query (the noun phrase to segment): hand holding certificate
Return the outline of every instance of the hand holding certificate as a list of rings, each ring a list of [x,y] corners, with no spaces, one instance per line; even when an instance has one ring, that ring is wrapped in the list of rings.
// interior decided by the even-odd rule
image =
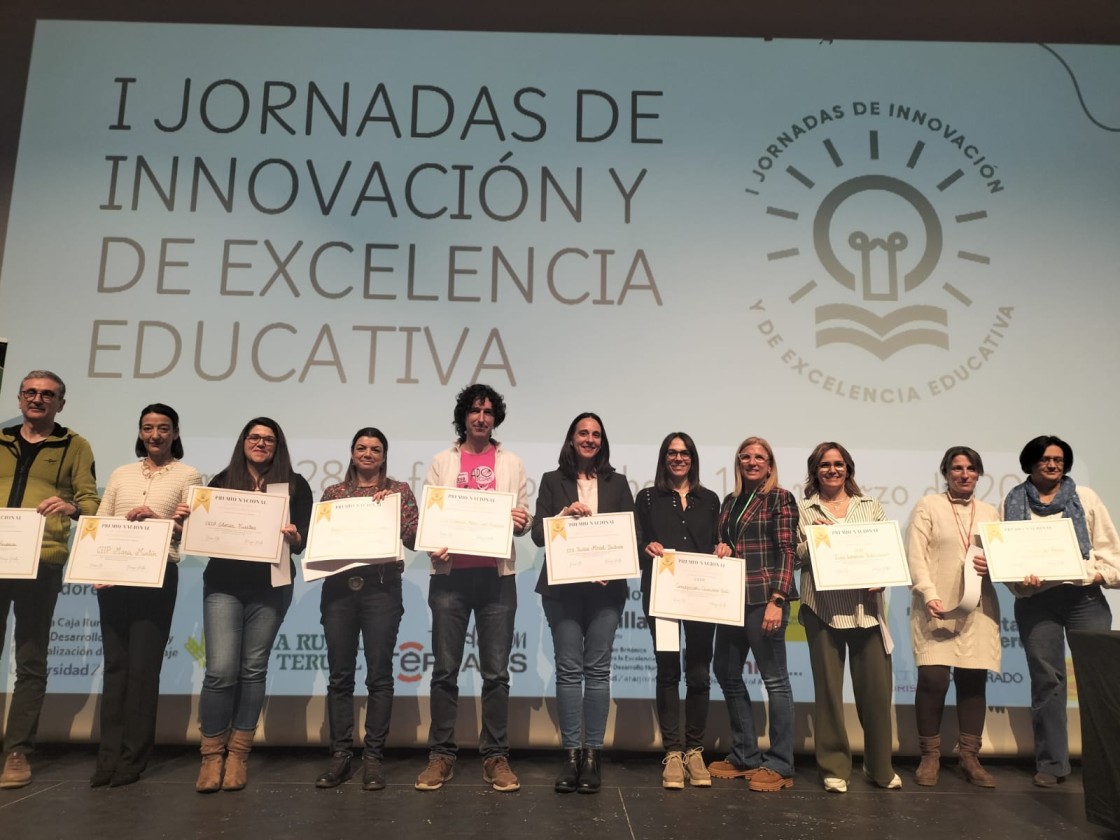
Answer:
[[[581,517],[551,517],[544,520],[547,579],[549,585],[640,577],[633,512],[623,512]]]
[[[508,559],[512,551],[513,525],[512,513],[515,497],[512,493],[431,486],[425,486],[421,499],[416,544],[417,551],[438,551],[445,548],[454,553]]]
[[[874,522],[828,525],[811,525],[806,527],[815,588],[821,591],[851,589],[868,589],[911,584],[911,580],[897,521],[878,521]]]
[[[743,626],[745,613],[745,559],[679,552],[667,549],[661,556],[655,558],[651,583],[650,614],[656,617]]]
[[[1041,581],[1081,581],[1087,577],[1072,520],[1067,518],[1046,519],[981,523],[980,534],[986,556],[991,580],[995,582],[1021,583],[1026,577],[1035,576]]]
[[[187,501],[191,512],[183,528],[181,547],[183,553],[275,564],[281,560],[284,542],[281,530],[288,521],[289,495],[193,486]]]
[[[0,508],[0,579],[35,579],[37,576],[46,519],[33,508]]]
[[[108,584],[158,588],[162,586],[174,527],[173,520],[152,518],[134,521],[121,517],[81,516],[79,520],[64,577],[66,583]]]
[[[353,497],[321,502],[314,508],[307,545],[302,563],[305,580],[311,581],[360,566],[397,561],[402,555],[400,535],[400,511],[401,497],[398,492],[377,501],[370,497]]]

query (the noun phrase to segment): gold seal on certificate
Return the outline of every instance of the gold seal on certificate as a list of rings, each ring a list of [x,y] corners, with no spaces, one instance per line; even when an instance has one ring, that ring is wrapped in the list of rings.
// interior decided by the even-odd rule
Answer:
[[[910,585],[911,581],[899,527],[896,521],[861,522],[832,525],[811,525],[806,528],[815,588],[821,591],[852,589],[882,588],[893,586]]]
[[[436,551],[446,547],[451,553],[508,559],[512,553],[513,522],[511,514],[515,500],[513,493],[432,486],[425,486],[420,501],[416,546],[416,551]]]
[[[655,558],[651,583],[650,614],[655,617],[743,626],[745,615],[745,559],[732,557],[720,558],[713,555],[688,553],[665,550],[661,558]]]
[[[361,566],[398,561],[402,555],[400,536],[400,493],[388,495],[378,503],[370,497],[354,497],[321,502],[314,507],[307,544],[301,564],[305,581],[312,581]]]
[[[35,579],[37,576],[46,519],[33,508],[0,508],[0,579]]]
[[[263,493],[207,487],[192,486],[188,500],[190,515],[184,524],[180,553],[277,564],[283,556],[284,541],[280,530],[288,521],[288,493]]]
[[[544,519],[547,575],[549,585],[640,577],[633,512],[621,512],[582,517],[553,517]]]
[[[152,518],[138,521],[130,521],[122,517],[81,516],[79,520],[64,577],[66,583],[126,585],[141,587],[162,587],[174,525],[173,520]]]
[[[1044,581],[1083,581],[1087,576],[1072,519],[1054,517],[1043,519],[981,523],[980,535],[987,559],[990,578],[995,582],[1021,583],[1026,577],[1033,575]]]

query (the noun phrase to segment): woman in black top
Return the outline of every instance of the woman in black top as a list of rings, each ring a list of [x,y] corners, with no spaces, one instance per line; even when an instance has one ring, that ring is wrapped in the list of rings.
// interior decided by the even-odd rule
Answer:
[[[709,554],[716,552],[720,506],[719,498],[714,492],[701,486],[699,475],[699,456],[692,438],[684,432],[673,432],[661,444],[654,486],[640,491],[636,499],[638,543],[642,572],[643,606],[654,641],[656,665],[656,706],[665,755],[662,787],[682,790],[686,777],[692,786],[709,787],[712,780],[702,756],[710,694],[710,673],[713,651],[714,623],[683,621],[685,643],[683,656],[686,687],[684,732],[681,732],[679,686],[682,674],[681,653],[674,651],[656,652],[656,620],[649,614],[651,581],[654,566],[665,550]]]
[[[206,792],[243,789],[247,779],[246,763],[264,701],[269,654],[292,598],[293,564],[289,561],[287,584],[273,585],[271,564],[211,557],[204,573],[204,619],[206,670],[199,702],[202,764],[195,790]],[[307,481],[293,470],[284,435],[276,421],[262,416],[248,422],[242,431],[228,466],[212,479],[209,486],[267,493],[269,485],[286,485],[290,502],[289,523],[280,529],[292,552],[299,552],[305,544],[314,499]]]

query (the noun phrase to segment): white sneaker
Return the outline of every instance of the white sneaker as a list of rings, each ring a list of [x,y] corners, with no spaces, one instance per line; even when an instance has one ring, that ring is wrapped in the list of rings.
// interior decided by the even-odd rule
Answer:
[[[823,786],[826,791],[838,793],[846,793],[848,790],[848,784],[847,780],[836,777],[826,777],[823,781]]]
[[[888,790],[898,790],[902,788],[902,781],[899,775],[896,773],[887,785],[879,785],[874,780],[866,766],[863,767],[863,774],[865,779],[871,783]]]

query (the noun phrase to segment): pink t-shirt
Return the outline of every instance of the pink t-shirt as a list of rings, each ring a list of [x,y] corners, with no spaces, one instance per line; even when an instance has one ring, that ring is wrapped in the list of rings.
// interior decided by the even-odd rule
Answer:
[[[490,445],[484,452],[477,454],[460,449],[460,469],[455,486],[460,488],[486,490],[494,490],[496,486],[495,468],[496,460],[496,448]],[[453,568],[459,569],[470,568],[497,568],[498,558],[453,554]]]

